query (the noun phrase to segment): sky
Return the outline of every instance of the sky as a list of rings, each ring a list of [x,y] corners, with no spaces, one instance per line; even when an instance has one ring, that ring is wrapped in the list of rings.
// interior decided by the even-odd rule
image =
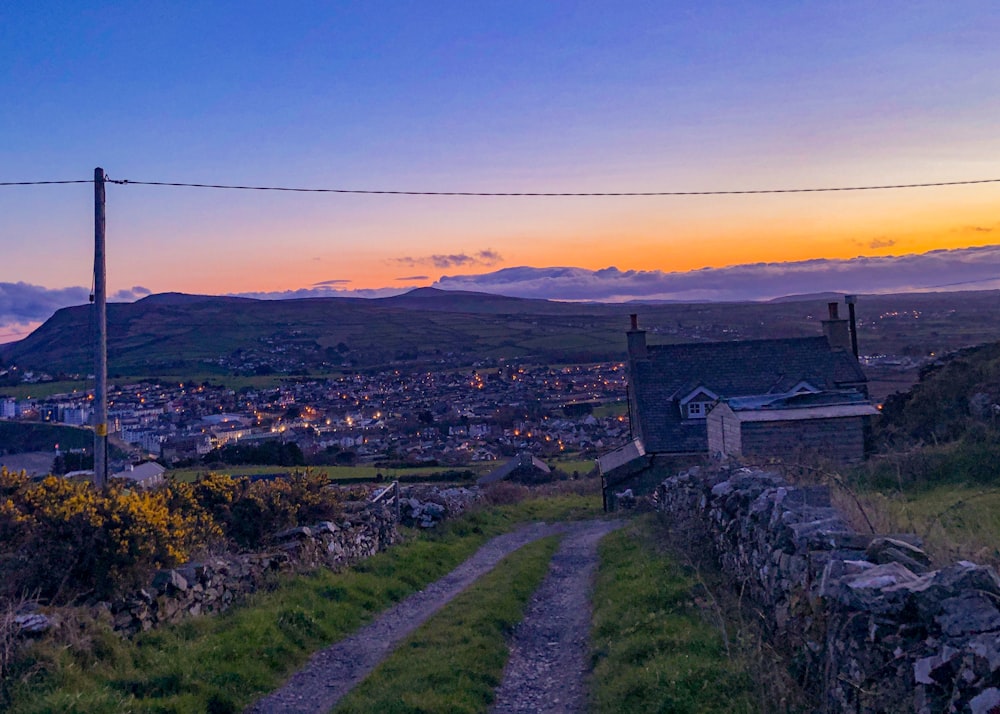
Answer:
[[[1000,14],[989,0],[662,2],[434,2],[58,2],[0,3],[0,182],[90,179],[98,165],[114,180],[439,192],[657,192],[829,187],[1000,179]],[[495,197],[401,196],[243,191],[139,185],[107,185],[108,289],[121,301],[165,291],[278,297],[308,294],[380,294],[425,285],[568,299],[741,299],[822,287],[869,292],[958,284],[993,288],[1000,240],[1000,183],[875,191],[717,196],[603,197]],[[92,185],[0,186],[0,342],[18,338],[60,306],[85,300],[92,280],[93,189]]]

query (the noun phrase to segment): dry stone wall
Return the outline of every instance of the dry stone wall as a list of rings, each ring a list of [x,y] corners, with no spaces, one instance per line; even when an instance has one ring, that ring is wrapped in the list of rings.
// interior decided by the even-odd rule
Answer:
[[[400,512],[401,520],[404,525],[425,528],[431,528],[441,521],[459,516],[469,507],[480,499],[480,492],[478,488],[424,486],[402,486],[400,493]]]
[[[880,536],[855,532],[832,505],[826,487],[790,485],[778,475],[760,470],[692,470],[663,481],[654,496],[659,510],[693,537],[711,542],[724,571],[766,617],[777,642],[785,646],[810,689],[818,694],[817,709],[826,712],[969,712],[983,714],[1000,711],[1000,579],[993,569],[963,561],[934,571],[916,540],[903,536]]]
[[[114,629],[129,634],[147,630],[194,615],[218,612],[226,609],[235,601],[255,591],[274,573],[304,571],[321,567],[341,569],[383,550],[398,540],[394,511],[384,504],[370,504],[348,513],[341,523],[325,522],[313,526],[293,528],[275,535],[276,548],[271,552],[217,557],[158,572],[147,587],[132,596],[99,606],[112,618]]]

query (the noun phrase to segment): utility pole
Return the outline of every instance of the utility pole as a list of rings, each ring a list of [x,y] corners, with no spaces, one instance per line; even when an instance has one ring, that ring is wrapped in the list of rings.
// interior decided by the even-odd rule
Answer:
[[[94,293],[92,297],[95,309],[96,338],[95,343],[95,399],[94,422],[94,483],[97,488],[104,488],[107,484],[108,471],[107,466],[107,326],[106,299],[105,218],[105,174],[103,168],[94,168],[95,214]]]

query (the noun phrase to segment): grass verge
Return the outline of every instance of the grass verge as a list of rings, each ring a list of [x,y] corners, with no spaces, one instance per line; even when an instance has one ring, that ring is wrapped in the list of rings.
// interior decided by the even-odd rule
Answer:
[[[346,636],[389,606],[452,570],[488,539],[528,520],[558,520],[593,516],[600,511],[596,495],[565,494],[474,511],[429,533],[411,534],[407,541],[338,574],[323,571],[310,576],[280,579],[271,591],[258,593],[243,606],[217,617],[199,617],[124,641],[102,623],[90,621],[68,622],[57,639],[43,639],[23,652],[6,679],[0,697],[0,710],[16,713],[67,712],[100,714],[106,712],[240,712],[260,694],[272,690],[304,663],[312,652]]]
[[[864,532],[868,524],[860,516],[860,509],[878,533],[914,533],[922,539],[924,548],[938,565],[946,565],[962,558],[985,564],[1000,565],[1000,488],[959,484],[945,484],[936,487],[909,491],[887,491],[861,490],[846,496],[838,494],[837,505],[850,516],[855,527]]]
[[[600,545],[600,565],[594,598],[592,708],[596,712],[753,712],[757,710],[751,677],[739,658],[727,653],[729,646],[718,627],[709,624],[695,600],[704,598],[704,589],[691,572],[662,551],[655,516],[645,516],[623,529],[607,536]]]
[[[358,687],[349,694],[334,711],[343,714],[379,711],[387,714],[426,713],[469,713],[485,711],[491,703],[509,655],[508,638],[522,618],[528,601],[545,576],[559,539],[552,537],[527,545],[504,559],[498,566],[455,599],[409,638]]]

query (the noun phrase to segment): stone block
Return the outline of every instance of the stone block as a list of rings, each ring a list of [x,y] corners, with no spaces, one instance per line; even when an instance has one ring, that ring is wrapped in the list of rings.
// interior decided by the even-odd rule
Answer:
[[[900,563],[913,572],[919,574],[927,572],[930,568],[931,562],[929,557],[922,549],[903,541],[886,537],[879,537],[871,541],[866,551],[866,558],[874,563],[881,564],[892,562]]]

